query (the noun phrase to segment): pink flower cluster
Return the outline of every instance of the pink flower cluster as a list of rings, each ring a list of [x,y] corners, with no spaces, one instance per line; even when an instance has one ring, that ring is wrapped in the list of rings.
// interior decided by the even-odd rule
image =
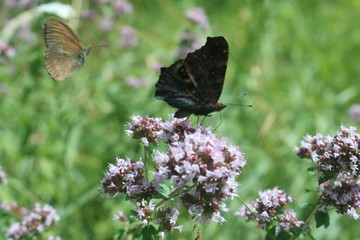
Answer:
[[[115,32],[113,31],[118,25],[119,19],[123,18],[127,15],[132,14],[134,10],[134,6],[131,1],[127,0],[97,0],[99,7],[95,10],[85,10],[82,14],[83,17],[87,19],[96,18],[100,17],[99,28],[102,32]],[[132,48],[138,46],[138,35],[136,30],[130,26],[124,26],[121,28],[120,35],[119,44],[121,48]],[[106,35],[104,40],[106,41]]]
[[[9,227],[7,231],[7,235],[9,239],[22,239],[34,233],[41,233],[45,231],[49,227],[54,226],[57,221],[59,221],[59,218],[54,208],[46,203],[43,207],[38,203],[36,203],[34,208],[31,211],[21,207],[15,203],[9,204],[2,204],[1,208],[15,213],[23,220],[20,222],[15,222]]]
[[[153,143],[158,144],[158,142],[159,136],[163,129],[163,124],[160,118],[150,118],[146,116],[142,117],[138,116],[131,116],[132,122],[128,124],[128,128],[126,131],[126,133],[136,139],[141,139],[141,141],[144,146],[148,146],[150,144],[148,143]]]
[[[21,9],[34,7],[37,3],[39,1],[31,0],[5,0],[3,3],[4,8],[9,9],[7,10],[16,9]]]
[[[117,220],[121,222],[125,222],[127,221],[127,217],[124,215],[123,211],[119,210],[117,215],[115,214],[114,213],[113,220]]]
[[[98,0],[97,2],[102,5],[107,4],[111,4],[110,8],[116,11],[114,11],[116,15],[116,16],[121,17],[127,14],[131,14],[133,11],[133,6],[131,2],[127,0],[111,0],[113,1],[107,0]]]
[[[132,76],[128,76],[125,80],[126,84],[130,87],[135,89],[138,88],[146,86],[148,86],[150,82],[149,79],[145,78],[146,77],[140,78]]]
[[[247,206],[241,206],[239,210],[235,214],[241,216],[248,220],[254,220],[258,223],[260,227],[265,228],[270,226],[275,221],[279,222],[276,230],[286,232],[298,227],[304,222],[298,220],[295,212],[291,209],[288,210],[284,208],[288,204],[292,202],[292,198],[283,191],[276,187],[274,188],[259,192],[259,198],[254,202],[249,203]]]
[[[360,135],[356,131],[355,127],[347,128],[341,125],[341,129],[333,136],[324,136],[320,134],[313,136],[307,135],[301,143],[300,148],[295,148],[297,155],[302,158],[310,158],[318,170],[319,186],[319,190],[321,203],[325,206],[332,206],[336,208],[338,213],[343,214],[347,214],[355,219],[360,218],[356,211],[360,205],[360,151],[359,147],[360,141]]]
[[[183,225],[175,226],[178,219],[180,213],[177,207],[164,207],[156,209],[158,207],[152,203],[142,200],[139,202],[137,202],[134,210],[136,213],[136,215],[131,217],[137,219],[144,225],[148,225],[152,221],[159,225],[159,236],[164,236],[165,232],[170,232],[176,229],[176,230],[183,231]],[[114,219],[121,221],[126,221],[126,217],[124,216],[122,211],[120,211],[118,216],[114,216]],[[153,214],[156,212],[156,215]]]
[[[137,46],[138,44],[138,36],[137,32],[133,27],[129,26],[123,26],[121,30],[121,32],[120,45],[124,48],[132,48]]]
[[[159,188],[158,183],[154,181],[150,182],[143,175],[143,167],[144,165],[142,161],[132,162],[127,158],[126,160],[117,158],[116,164],[109,164],[109,169],[102,181],[103,189],[105,194],[112,195],[115,197],[125,194],[134,202],[145,200],[149,200],[159,193]]]
[[[141,202],[137,202],[136,204],[135,211],[137,214],[137,216],[133,216],[140,220],[142,223],[142,224],[146,225],[152,220],[152,216],[155,210],[155,205],[151,203],[152,202],[146,203],[143,199]]]
[[[199,48],[201,45],[201,39],[199,35],[193,34],[186,30],[184,30],[180,35],[178,40],[180,45],[180,46],[175,55],[176,58],[183,58],[190,52],[192,52]]]
[[[0,39],[0,63],[6,62],[5,61],[6,59],[13,58],[16,54],[16,50],[7,42],[1,41]]]
[[[119,192],[125,193],[134,200],[132,193],[127,190],[135,186],[139,194],[151,193],[148,198],[136,198],[138,203],[137,208],[138,216],[142,221],[151,219],[162,222],[164,226],[164,231],[181,228],[175,226],[178,213],[178,207],[181,203],[194,218],[198,222],[208,223],[211,219],[216,222],[222,222],[226,220],[219,214],[227,209],[224,200],[232,199],[236,194],[238,184],[234,178],[240,174],[240,170],[245,166],[246,162],[238,147],[229,145],[226,139],[213,134],[210,129],[199,126],[193,127],[190,122],[183,119],[174,119],[169,122],[162,122],[161,119],[135,116],[128,126],[128,134],[144,142],[158,143],[160,139],[167,144],[167,152],[161,152],[157,151],[153,159],[155,165],[154,182],[149,183],[143,178],[141,162],[132,163],[128,160],[118,160],[116,165],[109,164],[109,170],[102,182],[105,192],[115,194]],[[174,190],[161,204],[157,203],[153,209],[142,200],[148,200],[156,194],[159,189],[155,187],[170,181]],[[180,199],[171,209],[165,208],[158,208],[164,203],[175,198]],[[156,219],[144,213],[149,213],[149,209],[156,211]],[[142,188],[144,183],[151,188]],[[161,216],[168,216],[164,220]]]
[[[178,217],[180,213],[177,207],[163,207],[158,210],[157,218],[154,220],[161,226],[161,230],[165,232],[170,232],[176,229],[180,231],[184,230],[182,225],[176,226],[175,225],[178,219]]]
[[[24,207],[23,207],[20,205],[15,201],[14,201],[10,203],[1,202],[0,205],[0,209],[2,209],[8,212],[10,212],[15,215],[22,219],[24,216],[24,215],[28,214],[29,210]]]
[[[180,46],[175,55],[176,58],[183,58],[190,52],[192,52],[201,47],[202,39],[201,35],[200,35],[198,30],[205,31],[209,31],[210,29],[209,21],[204,9],[199,7],[195,7],[186,11],[185,16],[190,22],[194,24],[195,28],[188,29],[184,29],[181,33],[178,39]]]
[[[194,216],[196,221],[203,221],[206,223],[211,219],[217,222],[225,222],[224,218],[220,216],[220,212],[227,210],[226,205],[222,201],[228,198],[232,199],[236,195],[237,183],[234,178],[240,174],[240,170],[246,163],[240,150],[236,147],[228,144],[225,138],[218,139],[209,129],[205,129],[201,126],[197,126],[195,129],[191,127],[185,130],[179,132],[179,127],[183,127],[187,125],[179,125],[178,119],[171,123],[173,132],[165,132],[162,136],[166,142],[169,142],[168,149],[166,153],[157,152],[154,158],[156,165],[155,179],[161,181],[170,180],[176,188],[182,188],[183,192],[179,196],[184,207]]]
[[[355,121],[359,122],[360,120],[360,104],[353,104],[350,108],[348,112],[349,115],[352,120]]]
[[[206,31],[210,30],[210,27],[208,18],[203,8],[197,7],[196,8],[188,9],[190,10],[186,11],[186,17],[200,28]]]

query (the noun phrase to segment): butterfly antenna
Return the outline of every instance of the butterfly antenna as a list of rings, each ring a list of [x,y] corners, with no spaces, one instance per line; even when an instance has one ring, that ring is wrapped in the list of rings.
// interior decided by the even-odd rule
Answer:
[[[94,46],[90,46],[93,48],[108,48],[110,47],[106,44],[98,44]]]
[[[232,103],[226,105],[231,106],[236,106],[247,107],[251,107],[254,105],[248,104],[230,104]]]
[[[231,106],[235,106],[248,107],[252,107],[252,105],[250,104],[238,104],[228,103],[225,105]],[[240,97],[246,96],[249,94],[246,92],[234,98],[235,99],[239,98]]]
[[[248,92],[246,92],[244,93],[239,95],[233,98],[232,101],[241,97],[243,97],[248,95]]]
[[[103,48],[108,48],[110,47],[106,44],[99,44],[98,47]]]

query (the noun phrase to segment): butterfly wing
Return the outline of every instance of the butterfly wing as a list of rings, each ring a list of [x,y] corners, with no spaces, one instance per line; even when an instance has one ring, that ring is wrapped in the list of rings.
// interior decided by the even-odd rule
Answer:
[[[217,103],[222,91],[224,82],[228,59],[228,55],[229,51],[228,44],[224,37],[221,36],[217,37],[208,37],[205,45],[199,49],[187,55],[184,61],[184,66],[194,85],[197,90],[194,94],[201,103],[205,104],[212,103],[212,104]]]
[[[84,50],[80,39],[76,33],[63,21],[55,17],[51,17],[46,21],[44,29],[44,34],[46,47],[47,47],[45,59],[45,65],[48,72],[54,80],[63,80],[69,76],[82,65],[85,60],[88,50]]]
[[[61,53],[58,52],[56,48],[48,48],[45,59],[45,64],[47,71],[54,80],[61,81],[67,78],[68,77],[76,70],[82,66],[75,60],[77,59],[71,60],[70,60],[68,55]]]
[[[175,117],[181,118],[189,115],[193,112],[191,110],[194,106],[199,105],[199,100],[195,96],[196,89],[192,81],[186,71],[184,65],[184,60],[178,60],[173,64],[169,67],[165,67],[161,68],[161,73],[158,82],[156,83],[156,87],[155,98],[166,101],[170,106],[180,109],[175,115]]]
[[[212,38],[208,37],[206,44],[201,48],[192,53],[189,53],[185,59],[177,61],[169,67],[161,68],[161,73],[156,86],[155,98],[166,101],[170,106],[180,109],[175,113],[175,117],[180,118],[189,116],[190,114],[201,115],[207,115],[214,111],[219,111],[225,107],[225,105],[217,103],[222,91],[228,59],[228,45],[226,41],[223,37],[216,37]]]

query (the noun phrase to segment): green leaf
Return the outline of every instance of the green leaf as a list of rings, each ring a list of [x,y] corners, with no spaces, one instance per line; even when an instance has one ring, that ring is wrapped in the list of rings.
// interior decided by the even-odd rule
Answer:
[[[140,234],[134,237],[134,240],[157,240],[159,239],[158,234],[158,232],[154,226],[150,225],[146,226],[145,226],[140,233]]]
[[[324,226],[324,228],[327,228],[329,226],[330,222],[330,218],[328,213],[327,210],[323,211],[318,209],[315,214],[316,226],[318,228],[322,226]]]
[[[331,172],[322,172],[324,173],[319,179],[319,184],[321,184],[329,180],[334,178],[335,174]]]
[[[312,234],[311,229],[312,228],[308,227],[303,230],[303,233],[306,237],[307,235],[309,239],[315,240],[315,238]]]
[[[117,230],[112,238],[112,240],[119,240],[124,239],[122,238],[125,232],[125,231],[124,229],[120,229],[118,230]]]
[[[157,195],[156,198],[165,198],[169,197],[169,196],[172,191],[166,184],[160,184],[160,194]]]
[[[275,226],[273,226],[271,227],[266,229],[267,234],[266,235],[265,240],[274,240],[276,239],[275,235],[276,236]]]
[[[307,193],[311,192],[315,192],[315,190],[314,189],[306,188],[305,191]]]
[[[305,230],[301,229],[303,228],[297,227],[291,230],[291,231],[294,235],[298,237],[303,234]]]
[[[287,240],[291,239],[292,235],[291,237],[291,233],[290,235],[289,232],[279,232],[277,236],[276,237],[277,240]]]
[[[311,174],[314,174],[316,171],[316,167],[310,167],[306,170]]]
[[[131,215],[136,216],[138,215],[138,212],[134,210],[130,210],[131,214]]]
[[[150,145],[151,146],[146,146],[145,148],[146,154],[147,154],[149,158],[153,158],[155,154],[155,148]]]

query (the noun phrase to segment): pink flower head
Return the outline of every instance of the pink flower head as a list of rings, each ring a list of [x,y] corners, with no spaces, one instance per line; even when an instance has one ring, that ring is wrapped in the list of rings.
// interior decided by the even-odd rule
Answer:
[[[203,8],[198,7],[189,10],[186,12],[186,16],[189,20],[193,22],[200,28],[206,31],[210,30],[210,27],[208,18]]]
[[[29,23],[25,23],[20,26],[19,37],[20,40],[26,42],[33,42],[36,38],[35,34],[31,31],[31,27]]]
[[[55,209],[51,205],[46,204],[42,207],[39,203],[36,203],[34,209],[26,213],[22,218],[22,222],[16,222],[11,225],[7,231],[8,237],[12,239],[22,239],[25,237],[34,233],[42,233],[48,228],[55,225],[58,220],[59,222],[59,217],[56,213]]]
[[[126,133],[136,139],[141,139],[143,144],[146,146],[150,143],[153,143],[158,144],[158,139],[163,129],[163,124],[159,118],[151,118],[147,116],[142,117],[140,116],[135,116],[135,115],[131,117],[132,121],[132,122],[127,125],[128,129],[127,129]],[[146,141],[144,139],[145,137]]]
[[[175,229],[178,229],[179,231],[183,230],[181,226],[175,226],[176,223],[178,219],[178,217],[180,213],[176,206],[172,208],[168,207],[164,207],[158,210],[157,215],[156,222],[161,226],[161,230],[165,231],[166,232],[171,232]]]
[[[323,183],[319,185],[319,190],[323,193],[321,196],[321,203],[326,206],[331,206],[335,207],[337,212],[340,214],[346,214],[355,219],[359,219],[359,215],[356,211],[360,206],[360,189],[359,178],[355,181],[353,177],[349,176],[343,176],[334,181],[335,180],[330,180]]]
[[[349,115],[351,119],[355,121],[360,122],[360,104],[354,104],[350,107],[349,111]]]
[[[141,202],[137,202],[136,204],[135,211],[137,212],[137,216],[134,216],[142,222],[142,224],[147,225],[150,220],[152,220],[152,216],[155,209],[155,205],[151,203],[151,202],[147,204],[143,199]]]
[[[298,156],[302,158],[310,158],[318,170],[319,186],[319,193],[321,197],[322,204],[326,206],[334,206],[340,214],[347,214],[354,218],[359,218],[354,210],[358,209],[360,205],[360,151],[359,147],[360,141],[360,136],[356,131],[355,127],[347,128],[341,125],[341,129],[333,136],[324,136],[320,134],[313,136],[307,135],[301,143],[300,147],[295,149]]]
[[[226,138],[220,137],[213,133],[210,128],[205,128],[201,126],[192,126],[190,121],[175,118],[170,121],[163,122],[161,119],[148,117],[132,116],[132,122],[128,124],[127,133],[134,138],[139,139],[146,146],[152,143],[164,142],[168,149],[164,152],[157,151],[153,157],[155,167],[152,181],[148,180],[148,176],[143,173],[147,170],[141,161],[134,162],[118,158],[116,164],[110,164],[102,182],[104,193],[115,197],[124,194],[136,205],[135,209],[137,213],[132,217],[140,220],[142,224],[147,224],[151,221],[155,221],[161,225],[160,232],[167,232],[176,229],[182,231],[182,226],[175,226],[179,214],[178,205],[182,205],[193,217],[195,221],[207,223],[213,221],[222,223],[226,220],[220,213],[228,211],[224,200],[233,199],[236,194],[238,184],[236,178],[240,173],[246,162],[239,148],[229,144]],[[166,191],[160,193],[160,186],[165,187],[171,183],[171,194]],[[162,196],[161,200],[156,203],[155,196]],[[175,207],[167,206],[160,208],[165,202]],[[176,206],[174,199],[178,201]],[[153,149],[149,146],[148,150]]]
[[[3,170],[1,166],[0,167],[0,184],[4,184],[4,185],[8,184],[8,180],[6,176],[6,174]]]
[[[149,84],[149,79],[145,78],[139,78],[132,76],[130,76],[126,78],[125,81],[128,86],[132,88],[138,88],[142,87],[150,85]]]
[[[106,17],[102,19],[100,23],[100,30],[105,32],[110,31],[113,27],[113,22],[112,18],[108,17]]]
[[[113,218],[113,220],[122,221],[120,222],[125,222],[127,221],[127,217],[124,215],[123,211],[118,211],[118,212],[117,216],[116,213]]]
[[[16,54],[16,50],[8,43],[0,40],[0,62],[2,62],[7,58],[13,58]]]
[[[288,232],[293,229],[298,228],[304,223],[303,221],[299,221],[295,212],[293,209],[288,209],[290,210],[284,210],[284,211],[283,215],[279,218],[279,226],[278,231],[287,232]]]
[[[259,198],[254,202],[250,202],[247,207],[243,205],[239,209],[235,214],[243,217],[247,220],[253,220],[257,222],[261,228],[265,228],[271,225],[274,221],[278,221],[279,227],[276,229],[279,231],[283,231],[287,232],[301,225],[303,221],[297,221],[296,214],[293,209],[286,209],[285,206],[292,202],[292,198],[283,191],[276,187],[274,188],[263,191],[259,191]]]
[[[121,31],[121,35],[120,44],[123,48],[132,48],[137,46],[138,42],[138,37],[137,33],[135,29],[129,26],[124,26]]]
[[[7,236],[11,239],[17,240],[18,239],[22,239],[28,234],[27,231],[26,227],[24,226],[19,222],[14,222],[7,230]]]
[[[113,6],[115,10],[117,15],[120,16],[121,16],[132,13],[133,11],[133,7],[132,3],[126,0],[114,0],[113,2]]]
[[[159,188],[158,183],[154,181],[150,182],[143,175],[143,168],[144,164],[140,161],[135,162],[131,162],[129,158],[125,159],[127,160],[117,158],[116,164],[109,164],[109,168],[104,177],[102,182],[104,193],[113,195],[115,197],[120,195],[125,194],[134,202],[145,199],[146,200],[150,199],[155,196],[159,192]]]
[[[155,163],[158,170],[155,174],[155,179],[161,180],[168,179],[173,183],[176,188],[185,188],[180,197],[182,203],[188,210],[193,215],[200,221],[207,223],[209,219],[217,221],[223,222],[223,218],[218,214],[226,209],[222,202],[224,200],[236,196],[237,183],[234,178],[240,174],[240,170],[246,163],[241,152],[237,147],[228,145],[226,138],[219,138],[208,129],[204,129],[201,125],[194,128],[189,125],[186,120],[180,123],[178,119],[166,124],[161,138],[169,144],[167,154],[157,153],[154,158]]]
[[[16,8],[17,6],[17,2],[14,0],[5,0],[3,6],[4,4],[4,8],[9,10],[12,9]]]
[[[183,31],[178,39],[180,46],[176,54],[175,53],[175,57],[179,58],[183,58],[184,57],[190,52],[192,52],[199,48],[201,45],[201,38],[197,35],[195,35],[187,31]]]

